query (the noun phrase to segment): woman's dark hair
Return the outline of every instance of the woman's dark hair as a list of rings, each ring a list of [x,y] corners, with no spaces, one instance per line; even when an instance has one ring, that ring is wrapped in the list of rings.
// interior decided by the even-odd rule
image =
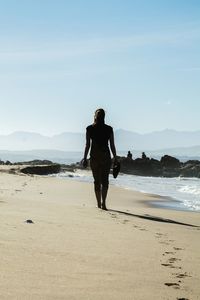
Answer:
[[[99,110],[98,108],[95,112],[94,119],[94,125],[100,124],[104,124],[105,120],[104,122],[105,118],[105,112],[101,107]]]

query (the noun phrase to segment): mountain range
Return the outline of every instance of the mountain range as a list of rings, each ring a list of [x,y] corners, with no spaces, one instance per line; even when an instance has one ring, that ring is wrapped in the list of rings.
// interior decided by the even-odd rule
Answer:
[[[189,132],[170,130],[155,131],[150,133],[142,134],[137,133],[120,129],[115,131],[115,138],[117,149],[121,151],[134,150],[158,150],[164,148],[189,147],[200,145],[200,131]],[[22,132],[18,131],[8,135],[0,135],[0,150],[22,150],[45,149],[53,149],[65,151],[82,151],[85,143],[85,133],[77,133],[65,132],[51,137],[42,135],[38,133],[26,132]]]
[[[75,159],[81,157],[84,150],[85,142],[85,133],[77,133],[65,132],[51,137],[42,135],[38,133],[24,132],[19,131],[8,135],[0,135],[0,159],[7,159],[14,154],[20,159],[18,161],[23,160],[24,155],[30,158],[41,158],[46,159],[57,158],[66,160],[66,157],[72,156],[72,152]],[[186,132],[166,129],[161,131],[156,131],[144,134],[119,129],[115,131],[115,140],[117,152],[126,154],[129,149],[135,157],[136,156],[140,155],[143,150],[149,155],[158,157],[167,154],[182,157],[200,157],[200,131]]]

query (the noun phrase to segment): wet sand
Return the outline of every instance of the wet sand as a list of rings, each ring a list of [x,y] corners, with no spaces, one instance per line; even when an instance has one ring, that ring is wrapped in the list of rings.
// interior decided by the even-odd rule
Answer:
[[[111,186],[108,195],[108,211],[103,211],[96,208],[92,184],[59,179],[51,177],[31,176],[10,174],[0,171],[0,220],[1,224],[0,235],[1,275],[0,284],[0,299],[112,299],[123,300],[170,299],[187,299],[194,300],[199,299],[200,291],[199,283],[200,279],[200,214],[191,212],[171,210],[149,205],[152,201],[163,201],[160,198]]]

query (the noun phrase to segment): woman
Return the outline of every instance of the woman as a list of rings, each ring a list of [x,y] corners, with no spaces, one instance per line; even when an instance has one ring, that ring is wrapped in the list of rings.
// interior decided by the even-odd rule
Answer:
[[[102,208],[103,210],[107,210],[106,205],[106,200],[109,183],[109,174],[111,166],[111,160],[110,149],[113,155],[115,162],[116,160],[116,150],[114,142],[114,136],[112,127],[105,124],[105,111],[102,109],[96,109],[94,117],[94,123],[86,128],[86,143],[83,161],[83,166],[87,166],[87,155],[91,146],[90,155],[90,164],[92,171],[94,179],[94,187],[97,203],[98,208]],[[109,145],[111,146],[109,150]]]

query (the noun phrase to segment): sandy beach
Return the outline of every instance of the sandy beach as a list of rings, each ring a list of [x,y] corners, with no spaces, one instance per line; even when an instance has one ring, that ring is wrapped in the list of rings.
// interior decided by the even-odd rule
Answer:
[[[148,195],[110,186],[107,204],[109,211],[103,211],[96,208],[92,184],[48,177],[10,174],[1,169],[0,176],[0,253],[1,257],[0,288],[0,299],[49,299],[113,300],[186,299],[193,300],[200,299],[200,214],[195,212],[179,211],[160,208],[149,205],[153,200],[165,201],[153,195]],[[25,222],[30,219],[33,223]]]

